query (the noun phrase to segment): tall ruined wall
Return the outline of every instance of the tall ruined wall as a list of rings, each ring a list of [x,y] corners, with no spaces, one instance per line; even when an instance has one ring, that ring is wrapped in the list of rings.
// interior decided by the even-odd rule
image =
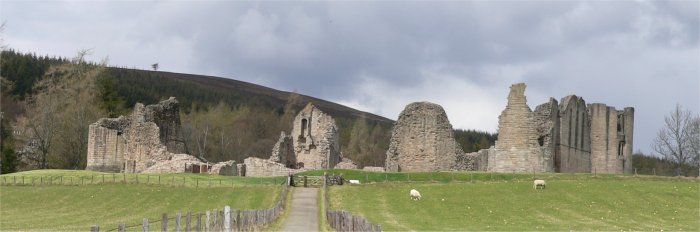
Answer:
[[[548,102],[537,106],[534,113],[534,121],[536,128],[538,139],[538,145],[542,148],[543,169],[550,172],[555,170],[555,166],[556,157],[558,154],[558,147],[560,139],[560,133],[559,108],[558,103],[554,98],[550,98]]]
[[[340,153],[338,129],[333,118],[315,107],[313,104],[309,103],[295,118],[291,135],[293,140],[294,149],[298,166],[297,168],[314,169],[329,169],[334,167],[340,160]]]
[[[87,170],[136,172],[143,172],[156,164],[171,163],[175,166],[176,162],[170,162],[176,153],[184,153],[184,143],[182,137],[179,115],[179,104],[176,99],[171,98],[154,105],[145,106],[140,103],[136,104],[132,113],[129,117],[109,118],[104,118],[90,125],[88,137]],[[160,165],[158,170],[180,170],[180,167],[170,167],[166,165]],[[179,160],[188,161],[199,160],[186,154],[185,156],[190,156]]]
[[[609,107],[604,104],[599,103],[595,103],[588,106],[591,122],[591,161],[593,171],[600,173],[627,173],[631,172],[631,162],[633,135],[634,108],[628,107],[621,111],[616,110],[614,107]]]
[[[272,153],[269,159],[270,161],[280,163],[289,168],[296,168],[297,164],[296,158],[294,152],[293,142],[291,136],[287,135],[284,131],[282,131],[278,140],[272,149]]]
[[[171,97],[167,100],[162,101],[157,104],[149,105],[142,109],[144,110],[137,113],[142,114],[145,122],[154,122],[160,130],[159,140],[167,147],[168,151],[175,153],[185,153],[184,140],[181,128],[181,124],[179,112],[180,112],[179,102],[173,97]]]
[[[387,171],[426,171],[453,170],[456,165],[457,155],[464,153],[454,138],[454,133],[451,125],[443,108],[439,105],[427,102],[415,102],[406,106],[395,123],[392,132],[392,134],[385,164]]]
[[[534,171],[543,172],[550,172],[549,167],[552,167],[553,158],[544,157],[544,153],[538,143],[538,136],[533,113],[527,104],[524,93],[526,86],[524,83],[511,85],[508,99],[508,103],[506,107],[499,117],[499,132],[495,147],[494,152],[489,154],[488,170],[495,172],[530,172]]]
[[[124,155],[126,147],[126,140],[123,134],[125,129],[129,126],[129,121],[123,117],[113,119],[102,119],[90,125],[89,124],[88,141],[88,145],[86,163],[87,163],[86,170],[100,171],[105,172],[117,172],[121,170],[123,165]]]
[[[573,172],[580,173],[591,172],[591,140],[590,133],[591,127],[585,101],[580,97],[573,95],[562,98],[559,109],[560,127],[560,142],[555,160],[556,172]]]

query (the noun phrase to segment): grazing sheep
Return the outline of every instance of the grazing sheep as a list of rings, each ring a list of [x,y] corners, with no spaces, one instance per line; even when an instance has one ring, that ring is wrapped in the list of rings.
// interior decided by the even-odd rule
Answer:
[[[352,184],[360,184],[360,181],[358,180],[349,180],[349,183]]]
[[[417,190],[413,189],[411,190],[410,191],[410,195],[411,199],[415,200],[419,200],[421,199],[421,195]]]
[[[540,186],[541,186],[543,190],[546,186],[546,182],[543,180],[542,180],[536,179],[538,180],[534,180],[533,184],[533,188],[536,189]]]

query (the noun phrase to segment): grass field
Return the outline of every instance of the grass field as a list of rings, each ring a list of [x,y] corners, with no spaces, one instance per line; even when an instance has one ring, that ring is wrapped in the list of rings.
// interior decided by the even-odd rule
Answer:
[[[141,223],[143,218],[147,217],[152,221],[160,219],[162,213],[174,214],[178,212],[202,212],[208,209],[221,208],[226,204],[235,209],[259,209],[272,207],[279,196],[280,186],[272,184],[276,178],[254,178],[248,181],[241,178],[192,174],[161,174],[162,185],[156,185],[151,174],[151,184],[145,184],[146,174],[130,175],[140,178],[140,184],[122,184],[118,179],[116,183],[104,183],[86,184],[82,186],[70,185],[68,181],[72,175],[74,184],[79,177],[85,179],[104,174],[85,171],[41,170],[1,176],[7,179],[24,176],[26,181],[32,177],[45,179],[49,176],[54,176],[53,185],[21,185],[17,186],[7,185],[0,186],[0,230],[60,230],[64,231],[87,230],[94,224],[98,224],[104,231],[118,227],[118,222],[132,225]],[[186,186],[165,184],[166,177],[173,177],[180,180],[184,177]],[[209,179],[222,181],[229,184],[234,183],[234,188],[224,183],[222,187],[206,187]],[[195,189],[191,183],[200,180],[201,187]],[[63,176],[63,185],[56,184],[60,176]],[[156,231],[158,224],[153,223],[151,229]],[[218,182],[214,181],[212,186],[218,186]]]
[[[699,182],[668,178],[661,180],[654,178],[588,178],[575,180],[548,180],[548,187],[543,190],[533,190],[531,181],[457,182],[450,183],[430,182],[398,182],[378,183],[355,186],[334,186],[330,188],[331,209],[344,209],[364,216],[374,223],[379,223],[385,231],[408,230],[501,230],[635,230],[698,231],[700,226],[700,203]],[[423,197],[419,202],[411,200],[408,193],[413,188],[419,190]]]

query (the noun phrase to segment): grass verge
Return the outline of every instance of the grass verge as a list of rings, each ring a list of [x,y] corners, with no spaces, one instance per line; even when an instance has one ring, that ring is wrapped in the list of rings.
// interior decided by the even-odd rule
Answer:
[[[678,231],[682,230],[699,231],[700,205],[698,181],[666,181],[638,179],[622,179],[608,178],[603,179],[569,180],[548,180],[547,188],[543,190],[533,190],[531,181],[515,181],[460,183],[411,183],[401,182],[368,184],[357,186],[335,186],[330,188],[331,206],[335,209],[344,209],[363,216],[372,222],[380,224],[383,230],[390,231],[421,230],[427,231],[462,230],[498,230],[502,231],[523,230],[663,230]],[[414,188],[420,191],[423,197],[421,201],[412,201],[409,196],[409,190]]]

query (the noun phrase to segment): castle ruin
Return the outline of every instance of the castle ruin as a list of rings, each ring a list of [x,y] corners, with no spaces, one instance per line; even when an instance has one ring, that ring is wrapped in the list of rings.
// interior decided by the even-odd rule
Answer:
[[[480,152],[486,152],[488,157],[487,170],[497,172],[559,172],[588,173],[592,172],[603,173],[631,173],[631,165],[634,108],[630,107],[620,111],[601,103],[587,104],[583,98],[573,95],[562,98],[559,106],[555,99],[550,98],[549,102],[537,106],[533,114],[526,103],[524,92],[526,85],[523,83],[511,85],[511,91],[508,98],[508,105],[499,118],[499,132],[495,147]]]
[[[449,170],[454,169],[457,162],[457,156],[463,153],[461,148],[454,138],[454,133],[451,125],[443,108],[439,105],[427,102],[414,102],[406,106],[395,123],[392,132],[389,149],[386,154],[386,171],[402,172],[400,171],[420,172],[444,170]]]
[[[458,146],[453,146],[454,141],[451,127],[441,107],[430,103],[413,103],[406,107],[395,124],[385,166],[386,171],[431,171],[462,170],[500,172],[517,172],[630,173],[632,169],[631,160],[633,136],[634,108],[630,107],[619,110],[601,103],[587,104],[583,98],[575,95],[566,96],[559,102],[553,98],[531,110],[527,103],[524,83],[511,85],[506,107],[499,117],[499,128],[497,142],[491,148],[464,154]]]
[[[298,168],[314,169],[330,169],[340,162],[340,153],[338,129],[333,118],[320,110],[309,102],[305,108],[298,113],[293,122],[293,128],[291,134],[293,142],[294,151],[296,155],[297,165]]]
[[[131,115],[127,117],[123,116],[116,118],[103,118],[89,126],[87,158],[87,170],[110,172],[143,173],[162,173],[185,172],[192,170],[193,165],[199,166],[208,165],[194,156],[183,154],[185,150],[184,141],[181,129],[179,110],[179,101],[172,97],[157,104],[145,106],[140,103],[136,104]],[[233,164],[228,163],[217,166],[219,170],[228,168]]]
[[[340,152],[338,129],[333,118],[323,112],[312,104],[309,103],[298,113],[293,122],[293,128],[291,134],[288,135],[282,131],[280,137],[273,148],[269,159],[263,159],[255,157],[246,158],[241,168],[245,176],[278,176],[291,174],[306,170],[319,169],[330,169],[334,168],[353,169],[358,167],[352,160],[341,157]]]

